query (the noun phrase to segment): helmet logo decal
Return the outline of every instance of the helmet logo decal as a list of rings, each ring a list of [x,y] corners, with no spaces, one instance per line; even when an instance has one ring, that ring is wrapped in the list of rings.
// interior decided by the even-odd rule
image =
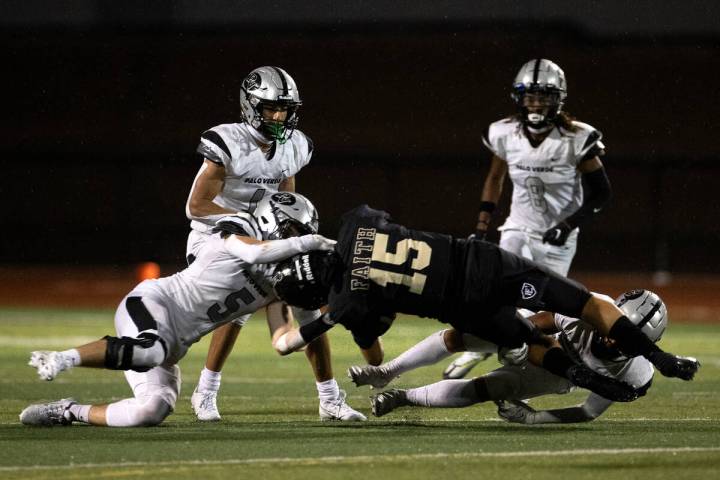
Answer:
[[[312,270],[310,263],[310,256],[306,254],[305,253],[302,257],[302,270],[304,274],[307,281],[313,282],[314,278]]]
[[[536,296],[537,292],[535,287],[531,284],[527,283],[523,283],[522,287],[521,288],[521,295],[523,300],[527,300],[531,299]]]
[[[254,90],[260,87],[261,83],[261,78],[259,74],[255,72],[253,72],[247,76],[243,82],[243,86],[246,90],[251,91],[249,90]]]
[[[294,205],[297,201],[295,196],[291,194],[283,192],[279,192],[281,193],[276,193],[271,196],[271,200],[272,200],[282,205],[289,206]]]

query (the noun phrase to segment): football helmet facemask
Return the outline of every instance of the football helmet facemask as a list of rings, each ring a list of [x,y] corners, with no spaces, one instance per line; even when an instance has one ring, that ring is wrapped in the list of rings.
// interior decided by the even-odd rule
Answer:
[[[533,59],[522,66],[515,78],[513,83],[511,96],[518,108],[523,122],[526,126],[532,129],[544,129],[551,125],[560,112],[567,96],[567,86],[564,72],[558,65],[548,59]]]
[[[318,214],[316,209],[309,199],[300,194],[292,192],[278,192],[271,194],[265,194],[251,211],[258,223],[264,240],[274,240],[309,234],[318,233]]]
[[[265,66],[254,69],[243,81],[240,90],[240,104],[243,120],[251,126],[269,138],[281,144],[285,143],[292,135],[299,121],[298,111],[302,103],[295,81],[285,70],[274,66]],[[284,110],[288,113],[283,121],[275,121],[266,117],[263,112],[266,107],[270,110]]]
[[[296,255],[279,263],[275,269],[272,281],[277,296],[288,304],[308,310],[313,310],[327,304],[328,296],[336,270],[340,263],[340,257],[333,251],[312,251],[307,253]]]

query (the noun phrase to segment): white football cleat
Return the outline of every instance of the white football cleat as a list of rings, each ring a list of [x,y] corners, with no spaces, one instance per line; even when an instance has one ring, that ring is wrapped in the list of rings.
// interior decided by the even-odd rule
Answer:
[[[491,356],[491,353],[471,352],[465,352],[451,363],[443,372],[443,379],[459,379],[463,378],[478,364]]]
[[[367,419],[363,414],[350,407],[346,402],[346,392],[340,389],[340,395],[335,400],[327,401],[321,400],[319,406],[319,415],[321,421],[366,421]]]
[[[31,353],[31,358],[27,365],[35,367],[40,378],[47,381],[51,381],[61,372],[69,369],[73,367],[72,360],[68,358],[60,352],[54,351],[35,351]]]
[[[20,413],[19,417],[21,422],[26,425],[42,426],[65,425],[70,425],[74,419],[68,410],[75,403],[74,399],[68,398],[49,403],[31,405],[27,407]]]
[[[221,419],[217,405],[217,391],[212,391],[208,390],[200,391],[196,388],[191,397],[191,402],[193,410],[198,420],[207,422],[220,421]]]
[[[406,390],[400,389],[392,389],[387,391],[371,396],[371,402],[372,412],[374,416],[379,417],[383,416],[391,412],[396,408],[409,405],[407,398]]]
[[[375,388],[382,388],[399,376],[391,376],[386,369],[380,366],[364,365],[366,366],[351,366],[347,371],[348,376],[356,386],[370,385]]]

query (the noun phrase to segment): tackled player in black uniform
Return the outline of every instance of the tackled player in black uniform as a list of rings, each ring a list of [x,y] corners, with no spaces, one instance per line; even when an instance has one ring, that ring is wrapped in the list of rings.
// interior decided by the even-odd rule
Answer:
[[[391,222],[388,214],[363,205],[346,213],[343,217],[335,252],[314,252],[299,255],[279,265],[275,274],[275,290],[289,304],[311,309],[327,304],[329,309],[322,317],[307,325],[284,333],[274,345],[282,355],[297,350],[338,323],[350,330],[356,343],[363,349],[370,349],[390,327],[397,312],[438,319],[462,332],[480,337],[503,347],[518,348],[524,343],[530,345],[529,361],[611,400],[630,401],[638,397],[629,385],[597,374],[583,365],[574,363],[552,338],[541,333],[533,324],[517,314],[516,309],[544,310],[582,319],[592,325],[603,335],[616,340],[621,351],[628,356],[643,355],[654,364],[663,375],[691,380],[699,367],[697,360],[666,353],[649,340],[612,302],[592,294],[581,284],[556,274],[546,268],[483,241],[458,239],[443,234],[413,230]]]

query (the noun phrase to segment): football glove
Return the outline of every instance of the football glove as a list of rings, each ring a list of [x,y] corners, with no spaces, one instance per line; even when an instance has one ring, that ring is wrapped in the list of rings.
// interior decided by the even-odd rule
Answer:
[[[572,229],[572,228],[567,222],[563,221],[557,225],[547,230],[544,234],[542,239],[543,243],[548,243],[554,246],[564,246]]]
[[[511,423],[528,424],[533,424],[534,422],[536,411],[526,403],[521,401],[509,400],[504,401],[500,400],[495,402],[498,407],[498,416]]]

